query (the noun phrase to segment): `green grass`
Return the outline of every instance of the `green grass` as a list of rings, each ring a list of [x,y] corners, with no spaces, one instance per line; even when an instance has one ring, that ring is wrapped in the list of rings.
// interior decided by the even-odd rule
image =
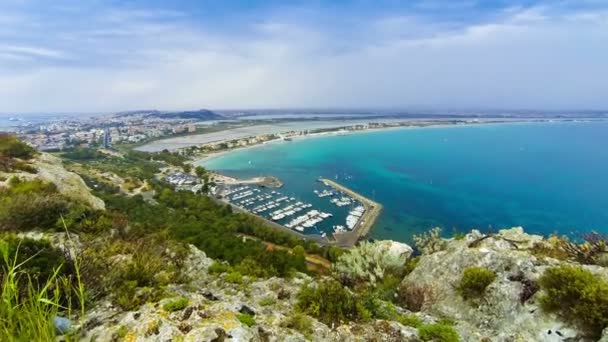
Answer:
[[[255,319],[252,315],[243,313],[239,314],[237,314],[237,319],[242,323],[250,327],[256,324]]]
[[[424,325],[419,328],[419,334],[420,338],[424,341],[430,341],[453,342],[458,342],[460,339],[458,334],[452,326],[444,324],[430,324],[428,325]]]
[[[73,292],[80,306],[80,314],[84,313],[85,298],[84,287],[80,281],[79,264],[74,263],[77,271],[74,285],[68,277],[60,275],[62,266],[57,267],[52,271],[51,275],[44,283],[40,284],[25,271],[27,264],[34,256],[29,258],[24,261],[18,262],[19,246],[13,256],[9,251],[9,246],[7,242],[0,240],[0,253],[2,257],[2,266],[3,272],[1,281],[0,308],[0,341],[53,341],[56,337],[53,319],[58,316],[65,315],[69,318],[72,314],[72,298],[68,298],[67,307],[62,305],[62,290],[66,290],[70,297]]]
[[[186,298],[182,297],[175,300],[169,302],[163,305],[163,309],[167,311],[172,312],[182,310],[186,308],[189,304],[189,300]]]
[[[260,300],[259,303],[262,306],[267,306],[272,305],[276,303],[276,300],[272,297],[268,296],[270,297],[265,297]]]

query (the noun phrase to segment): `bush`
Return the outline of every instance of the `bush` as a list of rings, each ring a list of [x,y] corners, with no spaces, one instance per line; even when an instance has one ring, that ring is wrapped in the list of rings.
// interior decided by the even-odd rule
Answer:
[[[0,156],[11,158],[30,159],[36,152],[33,148],[26,144],[20,141],[16,136],[4,133],[0,133]]]
[[[404,268],[403,272],[404,276],[408,275],[415,269],[418,264],[420,260],[420,257],[414,257],[410,259],[409,259],[405,265]]]
[[[465,269],[462,277],[457,286],[457,290],[464,299],[472,299],[483,295],[486,289],[496,278],[496,274],[488,269],[479,267],[470,267]]]
[[[442,229],[438,227],[436,227],[427,232],[420,235],[413,235],[413,239],[415,243],[416,248],[423,254],[432,254],[436,252],[445,250],[447,247],[447,242],[440,237]]]
[[[243,282],[243,278],[242,274],[236,271],[233,271],[226,275],[225,280],[226,281],[230,283],[237,284],[242,284]]]
[[[276,300],[273,298],[275,297],[268,296],[263,298],[259,301],[259,305],[263,306],[267,306],[272,305],[276,303]]]
[[[595,337],[599,336],[604,328],[608,327],[608,282],[579,267],[564,265],[547,269],[539,281],[541,288],[544,292],[540,299],[541,306],[546,311],[559,313],[566,319],[578,324],[589,331],[589,333]]]
[[[321,321],[328,325],[334,324],[338,325],[342,322],[347,321],[364,320],[370,318],[370,314],[351,292],[341,284],[334,280],[327,280],[320,283],[316,286],[304,285],[298,294],[296,307],[300,312],[305,313],[317,318]]]
[[[232,271],[232,267],[226,263],[215,261],[208,267],[208,272],[212,274],[220,274],[230,272]]]
[[[437,298],[437,290],[433,284],[417,284],[409,283],[400,286],[397,292],[397,301],[410,311],[417,312],[421,311],[424,306],[434,303]]]
[[[179,298],[171,301],[164,304],[163,307],[164,310],[171,312],[182,310],[186,308],[189,304],[189,302],[188,298],[182,297]]]
[[[453,342],[459,342],[459,336],[455,329],[452,326],[444,324],[431,324],[421,326],[418,330],[420,338],[424,341],[430,341]]]
[[[38,180],[30,181],[22,181],[15,177],[9,180],[10,189],[0,189],[0,230],[23,231],[23,230],[44,229],[54,228],[61,215],[68,212],[73,203],[63,196],[57,193],[56,186],[51,183],[46,183]]]
[[[293,313],[281,323],[281,326],[291,329],[293,329],[301,333],[306,337],[310,339],[313,332],[313,322],[311,318],[301,313]]]
[[[250,327],[256,324],[254,316],[251,315],[246,313],[239,313],[241,314],[237,314],[237,319],[242,323],[249,327]]]
[[[355,284],[359,282],[370,282],[372,285],[381,280],[388,274],[398,272],[399,267],[404,264],[405,261],[403,257],[396,256],[383,248],[379,248],[375,243],[366,242],[362,242],[359,246],[340,256],[334,266],[334,271],[339,278],[344,282],[348,284]]]
[[[166,236],[161,234],[152,234],[139,238],[124,239],[119,238],[96,240],[85,246],[81,255],[83,270],[84,280],[90,290],[91,295],[96,298],[111,295],[115,304],[126,310],[132,310],[147,302],[154,302],[161,299],[164,294],[164,288],[170,283],[178,283],[184,281],[184,276],[181,272],[181,263],[185,255],[181,246],[166,240]]]
[[[402,324],[402,325],[411,327],[418,328],[423,325],[422,324],[422,320],[418,317],[412,314],[409,314],[405,315],[399,315],[394,319],[397,321]]]

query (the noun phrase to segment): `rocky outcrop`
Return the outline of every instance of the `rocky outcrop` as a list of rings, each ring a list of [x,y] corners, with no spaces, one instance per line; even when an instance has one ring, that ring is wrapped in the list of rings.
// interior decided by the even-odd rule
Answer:
[[[360,323],[349,322],[339,326],[329,326],[309,317],[312,323],[310,331],[299,331],[287,327],[286,321],[295,311],[297,293],[303,284],[318,281],[302,273],[292,278],[250,279],[246,276],[241,284],[230,283],[225,275],[210,274],[207,269],[214,261],[193,246],[189,246],[190,252],[183,264],[186,272],[190,277],[190,283],[168,286],[165,298],[158,302],[145,304],[134,311],[121,311],[106,300],[91,309],[81,323],[83,341],[307,341],[420,341],[418,330],[393,321],[376,320]],[[526,234],[521,228],[514,228],[488,237],[475,230],[460,240],[452,239],[447,242],[445,250],[421,256],[415,269],[403,279],[401,287],[416,286],[427,288],[430,294],[420,312],[412,313],[398,306],[397,311],[405,315],[415,315],[425,324],[439,323],[443,318],[453,321],[462,341],[589,341],[574,327],[569,325],[558,317],[544,312],[538,305],[539,289],[536,283],[547,268],[564,262],[534,255],[530,249],[546,240],[539,236]],[[483,297],[465,301],[455,289],[465,269],[473,266],[486,268],[496,273],[496,278],[485,291]],[[378,241],[373,246],[401,257],[410,255],[411,247],[400,243]],[[165,304],[185,297],[189,303],[184,307],[171,312]],[[583,266],[595,274],[608,278],[605,268],[594,266]],[[242,321],[242,314],[253,317],[253,324]],[[601,341],[608,341],[608,328]]]
[[[23,179],[28,180],[38,179],[55,184],[60,193],[70,198],[88,205],[94,209],[101,210],[105,210],[105,203],[99,198],[92,195],[90,190],[78,174],[68,171],[64,168],[60,159],[49,154],[45,153],[41,153],[33,159],[29,161],[33,167],[37,170],[37,173],[17,172],[16,173],[4,174],[5,178],[16,176]]]
[[[433,293],[432,301],[426,305],[424,310],[441,317],[447,317],[457,322],[457,329],[464,341],[478,341],[484,338],[493,341],[577,341],[584,340],[574,328],[559,320],[556,316],[544,313],[539,307],[536,301],[538,297],[536,282],[546,268],[560,262],[549,258],[541,260],[530,253],[529,249],[542,240],[541,236],[526,234],[521,227],[507,230],[502,230],[494,236],[484,237],[479,231],[474,231],[461,240],[451,240],[447,245],[447,250],[421,256],[418,265],[403,281],[402,286],[423,286]],[[466,268],[475,266],[486,268],[496,273],[497,277],[487,289],[483,297],[473,304],[464,300],[456,291],[456,286]]]
[[[172,285],[167,290],[167,297],[159,302],[146,304],[131,312],[123,312],[112,306],[109,301],[104,301],[88,312],[82,323],[83,333],[81,340],[98,342],[122,340],[127,341],[306,341],[419,341],[416,329],[394,322],[379,320],[362,324],[351,323],[332,328],[312,318],[312,332],[306,333],[285,327],[284,322],[294,311],[297,293],[303,284],[315,280],[304,274],[300,274],[292,279],[274,278],[259,280],[244,279],[244,284],[233,284],[226,281],[224,276],[211,275],[206,271],[213,261],[203,252],[190,245],[190,255],[185,261],[185,266],[193,281],[186,285]],[[177,298],[188,298],[188,304],[185,308],[172,312],[167,311],[163,306]],[[249,327],[238,319],[241,312],[254,316],[255,324]]]

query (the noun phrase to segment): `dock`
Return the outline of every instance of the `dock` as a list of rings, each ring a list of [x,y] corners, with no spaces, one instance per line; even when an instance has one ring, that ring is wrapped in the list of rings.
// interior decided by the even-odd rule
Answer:
[[[360,239],[367,236],[380,214],[382,210],[382,205],[372,200],[367,198],[356,192],[330,179],[320,178],[319,181],[340,191],[343,192],[352,198],[360,202],[365,208],[365,212],[355,227],[350,231],[333,235],[336,240],[336,245],[347,247],[352,246]]]

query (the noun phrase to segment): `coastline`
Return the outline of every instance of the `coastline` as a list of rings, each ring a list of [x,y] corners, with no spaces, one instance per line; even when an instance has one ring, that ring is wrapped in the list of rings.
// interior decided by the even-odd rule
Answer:
[[[357,130],[338,130],[300,135],[290,137],[292,141],[302,140],[322,137],[372,133],[395,130],[421,129],[432,128],[452,128],[489,125],[519,124],[548,123],[556,124],[568,122],[578,122],[585,123],[590,122],[607,121],[600,119],[583,119],[579,120],[565,119],[536,119],[493,120],[470,122],[439,122],[441,121],[430,122],[426,121],[422,123],[414,121],[406,122],[402,125],[396,126],[376,127]],[[235,152],[261,147],[268,144],[289,143],[291,142],[278,139],[242,146],[235,147],[220,151],[207,153],[202,156],[196,157],[190,160],[193,165],[201,165],[210,160]],[[227,139],[216,142],[218,143],[230,141],[233,139]]]
[[[542,123],[558,124],[570,122],[574,120],[508,120],[504,121],[488,121],[461,123],[447,122],[435,122],[431,124],[413,124],[400,126],[368,128],[360,130],[350,130],[352,131],[340,130],[299,135],[291,137],[294,141],[314,138],[335,136],[359,133],[378,133],[386,130],[431,128],[444,127],[451,128],[501,124],[499,125]],[[333,241],[333,244],[347,246],[352,246],[360,237],[365,236],[372,230],[381,211],[381,205],[376,203],[380,208],[374,215],[366,217],[365,223],[365,227],[358,227],[352,231],[340,234],[336,234],[336,236],[343,235],[343,241]],[[204,163],[210,160],[224,156],[230,153],[264,146],[265,144],[278,143],[286,143],[290,142],[279,139],[244,146],[240,146],[217,152],[209,153],[201,158],[196,158],[191,162],[197,165],[205,165]],[[575,122],[586,123],[606,120],[575,120]],[[318,236],[310,236],[309,238],[313,239],[318,238]],[[211,170],[213,173],[220,174],[219,172]],[[336,183],[337,187],[341,185]],[[373,206],[369,204],[370,209]]]
[[[302,140],[332,136],[339,136],[357,134],[374,133],[395,130],[420,129],[443,127],[463,127],[476,125],[499,124],[508,123],[525,122],[527,121],[492,121],[482,122],[461,123],[445,122],[440,122],[429,124],[417,124],[396,126],[378,127],[356,130],[338,130],[326,132],[312,133],[302,135],[298,135],[290,137],[292,141]],[[210,160],[235,152],[261,147],[268,144],[288,143],[292,142],[279,139],[231,148],[229,149],[216,152],[211,152],[199,157],[193,158],[191,162],[194,165],[201,165]],[[222,141],[218,141],[218,143],[230,141],[230,138]]]

